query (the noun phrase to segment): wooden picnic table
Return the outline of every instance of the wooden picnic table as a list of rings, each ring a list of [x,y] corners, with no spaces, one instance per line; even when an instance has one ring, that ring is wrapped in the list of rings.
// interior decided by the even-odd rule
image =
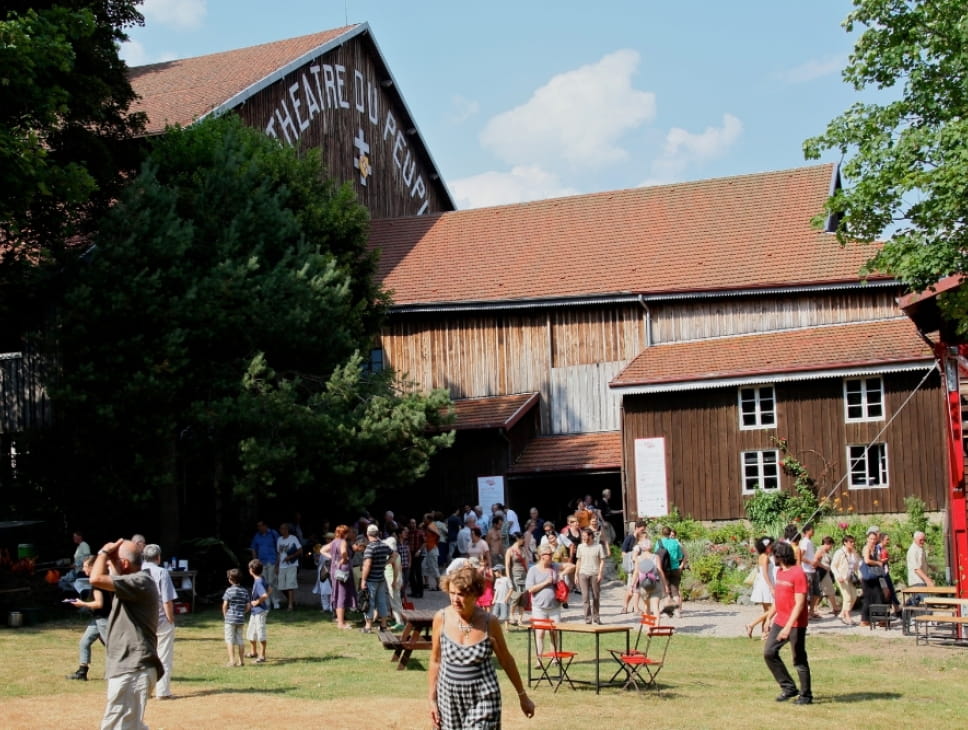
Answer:
[[[436,610],[406,610],[401,613],[405,622],[405,627],[399,636],[389,631],[380,631],[379,635],[381,642],[386,649],[394,651],[391,660],[397,663],[398,670],[405,669],[413,651],[430,649],[432,645],[430,633]]]
[[[901,589],[901,595],[916,594],[921,594],[943,596],[955,596],[957,592],[957,587],[953,586],[926,586],[923,585],[919,586],[907,586]]]

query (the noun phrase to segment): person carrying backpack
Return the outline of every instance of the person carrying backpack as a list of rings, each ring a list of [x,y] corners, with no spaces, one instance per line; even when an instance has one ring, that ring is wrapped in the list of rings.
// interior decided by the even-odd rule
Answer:
[[[666,593],[667,582],[665,577],[662,573],[661,562],[658,556],[652,552],[652,542],[648,537],[643,537],[638,544],[634,552],[634,563],[637,591],[645,606],[646,612],[654,616],[658,616],[661,602]]]
[[[688,567],[688,557],[684,548],[669,526],[662,526],[662,537],[657,542],[657,547],[655,553],[659,561],[668,585],[667,589],[669,600],[663,611],[670,616],[681,616],[682,604],[682,599],[680,587],[683,570]]]

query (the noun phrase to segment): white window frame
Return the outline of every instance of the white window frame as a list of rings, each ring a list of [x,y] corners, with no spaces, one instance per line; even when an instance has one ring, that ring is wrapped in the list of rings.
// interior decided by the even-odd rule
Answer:
[[[771,492],[778,491],[781,487],[781,470],[779,449],[765,449],[763,450],[745,450],[740,453],[740,460],[742,487],[742,494],[755,494],[757,484],[761,490]],[[746,456],[754,453],[757,457],[756,465],[758,474],[751,480],[747,475],[747,457]],[[775,479],[775,486],[767,486],[766,481],[769,478]],[[775,475],[767,475],[767,467],[775,468]],[[771,455],[772,459],[768,461],[764,456]]]
[[[772,428],[776,428],[777,414],[776,392],[773,385],[764,385],[762,386],[740,386],[737,390],[738,417],[740,430],[752,430]],[[748,414],[754,416],[754,424],[748,424],[744,423],[744,403],[752,403],[752,409]],[[762,402],[766,399],[763,392],[768,389],[771,391],[770,396],[772,403],[772,410],[766,411],[762,406]],[[743,400],[743,390],[753,390],[753,400]],[[772,422],[764,423],[764,417],[768,413],[772,418]]]
[[[889,476],[888,445],[884,442],[877,442],[869,445],[863,444],[848,444],[846,448],[848,471],[848,488],[852,490],[865,489],[884,489],[889,488]],[[877,468],[878,473],[876,477],[870,477],[871,466],[870,462],[871,451],[876,449],[878,453],[874,455],[879,461]],[[872,478],[878,479],[877,483],[870,483]],[[860,478],[864,480],[861,484]]]
[[[862,422],[881,421],[885,420],[885,394],[883,378],[879,376],[867,376],[858,378],[846,378],[843,382],[844,414],[845,422],[852,423]],[[861,416],[850,416],[851,405],[848,396],[849,384],[860,384],[859,394],[860,398],[860,403],[852,407],[861,409]],[[876,392],[880,398],[877,403],[872,402],[871,394]],[[880,410],[880,415],[871,415],[871,410],[878,406]],[[868,386],[873,381],[877,382],[876,390]]]

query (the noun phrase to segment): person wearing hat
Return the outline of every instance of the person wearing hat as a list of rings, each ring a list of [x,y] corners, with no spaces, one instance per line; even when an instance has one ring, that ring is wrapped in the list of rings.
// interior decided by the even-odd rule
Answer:
[[[367,543],[364,549],[360,583],[360,588],[368,591],[370,599],[370,609],[364,617],[365,621],[364,633],[371,633],[374,620],[379,620],[381,629],[386,630],[389,611],[387,584],[385,578],[385,569],[392,556],[392,549],[379,539],[380,529],[376,524],[370,524],[366,531]]]

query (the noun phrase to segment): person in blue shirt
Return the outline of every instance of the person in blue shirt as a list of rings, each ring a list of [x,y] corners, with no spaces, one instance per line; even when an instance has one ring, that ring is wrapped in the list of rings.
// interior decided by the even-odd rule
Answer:
[[[268,527],[264,521],[260,520],[256,524],[257,530],[250,544],[250,550],[252,554],[252,558],[260,561],[263,567],[262,578],[267,588],[271,589],[272,603],[273,608],[279,609],[279,599],[275,590],[277,583],[276,573],[277,561],[277,543],[279,536],[277,531]]]

